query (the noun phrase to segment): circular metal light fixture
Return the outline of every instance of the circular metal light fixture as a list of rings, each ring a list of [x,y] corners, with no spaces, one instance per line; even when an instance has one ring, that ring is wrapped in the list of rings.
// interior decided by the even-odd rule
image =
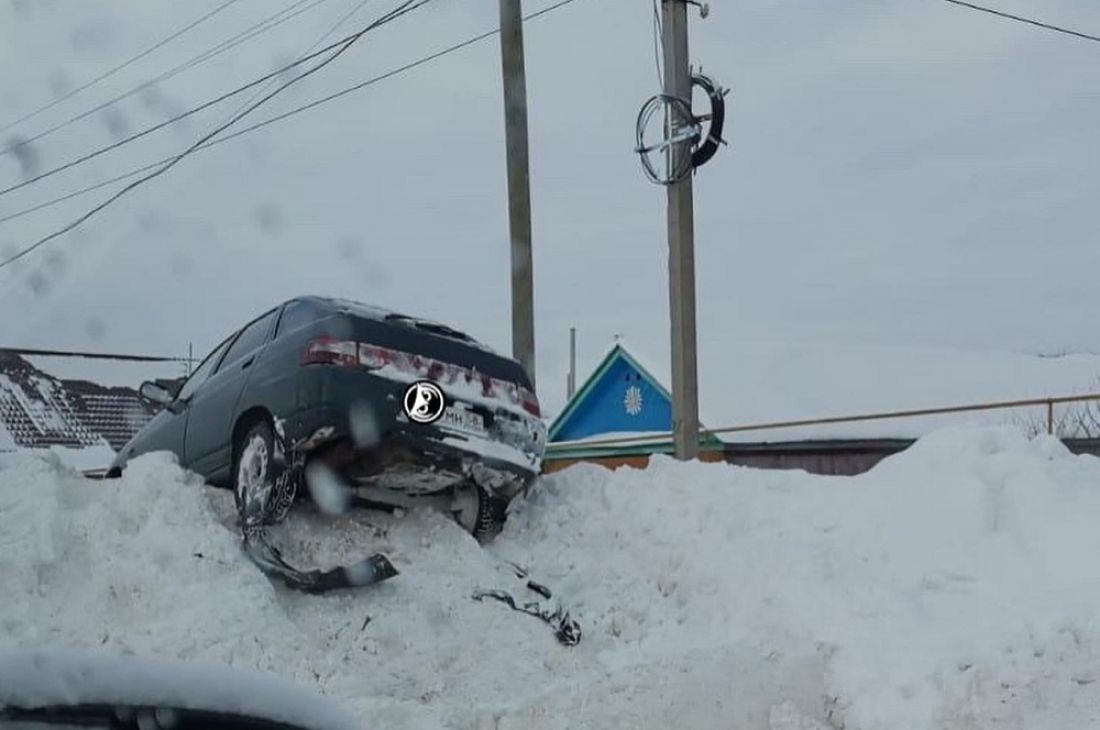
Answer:
[[[667,94],[659,94],[650,98],[643,106],[639,113],[636,126],[636,148],[647,176],[652,182],[663,185],[670,185],[684,178],[693,168],[691,151],[701,136],[701,126],[692,113],[690,104],[687,100]],[[660,125],[654,124],[654,120],[660,120]]]
[[[690,100],[666,94],[658,94],[646,101],[639,113],[636,124],[636,148],[646,175],[654,183],[667,186],[678,182],[711,159],[725,141],[722,137],[725,118],[725,96],[729,93],[703,74],[694,74],[692,78],[692,88],[701,88],[710,102],[710,112],[696,117],[693,111]],[[709,122],[704,134],[703,122]]]

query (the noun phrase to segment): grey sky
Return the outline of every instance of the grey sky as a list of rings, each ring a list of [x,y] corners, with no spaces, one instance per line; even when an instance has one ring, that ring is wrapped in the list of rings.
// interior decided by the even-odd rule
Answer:
[[[693,58],[732,91],[728,147],[696,177],[700,339],[704,358],[736,359],[738,341],[890,343],[1015,350],[1100,349],[1092,314],[1100,251],[1094,242],[1098,185],[1096,119],[1100,117],[1100,45],[963,10],[938,0],[746,0],[712,4],[710,19],[692,22]],[[449,321],[504,351],[509,346],[507,237],[498,47],[494,39],[188,160],[79,229],[0,274],[0,344],[167,353],[209,348],[232,327],[280,300],[306,291],[348,296]],[[569,325],[579,326],[583,366],[589,367],[618,331],[653,359],[667,358],[667,298],[663,192],[646,181],[631,150],[637,108],[656,89],[650,3],[639,0],[580,0],[527,26],[540,391],[552,407],[563,395]],[[25,1],[0,5],[0,126],[103,71],[187,23],[217,3]],[[294,58],[355,3],[328,0],[280,28],[119,106],[120,115],[98,115],[35,145],[39,165],[49,167],[112,139],[111,127],[135,131]],[[380,31],[254,117],[261,118],[419,57],[495,25],[496,0],[441,0]],[[281,6],[273,2],[245,0],[119,75],[1,136],[33,133],[215,44]],[[235,110],[238,101],[0,200],[0,216],[180,150]],[[0,226],[0,253],[14,249],[67,222],[108,194],[99,192]],[[1100,6],[1078,0],[989,0],[996,8],[1100,33]],[[0,157],[0,182],[19,180],[19,160]],[[395,4],[371,0],[348,31]]]

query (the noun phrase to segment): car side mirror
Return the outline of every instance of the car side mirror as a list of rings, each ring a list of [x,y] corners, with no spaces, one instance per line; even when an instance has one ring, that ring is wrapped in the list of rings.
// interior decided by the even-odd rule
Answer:
[[[174,399],[173,393],[157,383],[150,381],[146,381],[140,386],[139,393],[145,399],[160,405],[165,406],[171,403]]]

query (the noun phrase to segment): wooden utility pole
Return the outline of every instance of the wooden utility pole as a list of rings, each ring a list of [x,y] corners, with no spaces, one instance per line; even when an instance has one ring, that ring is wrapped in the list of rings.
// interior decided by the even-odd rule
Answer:
[[[692,177],[690,171],[684,178],[667,186],[667,220],[669,247],[669,287],[670,303],[674,454],[677,459],[690,460],[697,456],[699,435],[694,237]],[[688,39],[687,1],[683,0],[662,0],[664,83],[664,93],[690,101],[692,92]],[[669,170],[682,169],[692,150],[688,144],[669,145]],[[683,119],[675,106],[670,106],[667,135],[674,139],[679,127],[694,123],[689,119]]]
[[[532,236],[529,178],[528,128],[521,0],[500,0],[500,29],[505,119],[511,271],[512,333],[513,355],[522,365],[533,383],[535,378]]]
[[[576,327],[570,327],[569,350],[569,369],[567,381],[567,398],[572,398],[575,392],[576,386]]]

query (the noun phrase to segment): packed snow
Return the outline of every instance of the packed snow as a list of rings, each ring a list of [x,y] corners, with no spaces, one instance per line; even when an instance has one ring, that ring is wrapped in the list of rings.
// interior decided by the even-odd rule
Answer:
[[[305,504],[272,533],[290,561],[327,566],[382,550],[402,574],[372,589],[309,597],[273,585],[241,556],[233,526],[232,494],[204,486],[162,454],[138,458],[120,480],[89,481],[52,458],[12,457],[0,471],[0,573],[6,582],[0,605],[0,649],[64,647],[233,666],[269,672],[329,696],[374,728],[738,727],[767,729],[1084,728],[1100,718],[1100,586],[1088,567],[1100,550],[1100,459],[1070,454],[1058,441],[1005,428],[963,428],[938,431],[858,477],[829,477],[655,458],[645,470],[579,465],[544,478],[515,505],[502,537],[484,550],[445,515],[417,509],[398,517],[365,511],[330,517]],[[508,563],[523,565],[579,618],[585,633],[579,647],[562,647],[545,624],[498,604],[470,600],[476,588],[500,588],[533,599]]]
[[[102,444],[88,447],[76,448],[53,445],[47,448],[35,449],[27,449],[14,446],[14,440],[10,448],[6,448],[3,442],[4,433],[0,424],[0,469],[7,462],[14,462],[24,458],[32,458],[36,456],[44,458],[56,458],[65,466],[85,472],[94,473],[105,471],[111,463],[116,453],[108,444]]]
[[[47,452],[58,458],[65,466],[82,471],[95,472],[107,470],[117,453],[106,443],[100,443],[95,445],[77,448],[53,445],[47,449],[37,450],[30,450],[20,449],[19,451],[32,453],[37,452]]]

